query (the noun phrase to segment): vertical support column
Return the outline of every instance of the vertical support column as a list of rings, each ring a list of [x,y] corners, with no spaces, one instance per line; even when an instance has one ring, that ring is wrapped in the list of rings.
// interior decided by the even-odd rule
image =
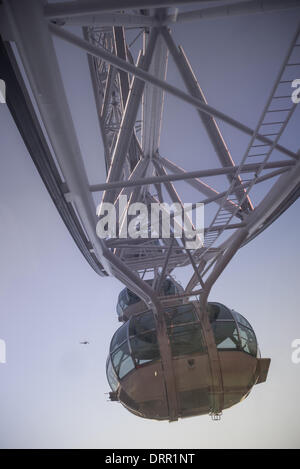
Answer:
[[[133,130],[142,96],[145,84],[146,83],[135,77],[133,80],[128,96],[116,145],[108,175],[107,182],[115,181],[120,179],[127,152],[128,152]],[[139,62],[139,67],[144,70],[148,70],[150,65],[154,50],[158,33],[157,29],[153,27],[145,56],[143,56]],[[109,192],[104,192],[102,202],[113,202],[116,194],[114,190]]]
[[[116,55],[127,62],[127,55],[125,39],[124,34],[124,28],[119,26],[113,28],[115,46],[116,50]],[[129,83],[128,74],[121,70],[119,70],[120,84],[121,93],[122,97],[123,108],[125,108],[126,103],[129,92]]]
[[[174,421],[178,420],[179,412],[175,374],[174,372],[172,355],[171,350],[167,329],[163,313],[162,307],[160,305],[156,308],[157,330],[157,335],[160,352],[163,371],[169,416],[169,421]]]
[[[195,302],[194,305],[198,313],[201,320],[202,330],[206,344],[210,370],[211,376],[210,394],[211,400],[211,412],[214,414],[220,414],[224,407],[224,390],[222,372],[220,360],[209,318],[207,311],[207,305],[201,308],[200,304]]]

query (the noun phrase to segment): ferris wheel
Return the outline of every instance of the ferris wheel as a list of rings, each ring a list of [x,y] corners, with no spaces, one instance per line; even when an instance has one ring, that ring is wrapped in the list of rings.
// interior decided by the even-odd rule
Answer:
[[[283,145],[281,139],[297,107],[300,82],[300,28],[296,29],[285,55],[278,59],[278,71],[256,126],[252,128],[209,104],[189,58],[189,51],[177,44],[175,26],[220,18],[224,21],[235,15],[266,14],[270,11],[294,8],[299,15],[299,1],[266,0],[229,3],[194,1],[119,0],[52,2],[6,0],[1,7],[2,16],[0,61],[2,77],[7,87],[7,104],[43,181],[67,228],[86,260],[99,276],[114,276],[124,284],[117,306],[118,319],[123,323],[112,338],[107,365],[107,376],[111,388],[110,399],[121,402],[128,410],[141,417],[172,421],[182,417],[209,414],[218,420],[223,410],[245,399],[254,385],[266,381],[270,360],[261,358],[255,334],[249,322],[240,314],[219,303],[208,301],[211,289],[237,251],[271,225],[300,195],[300,154]],[[103,151],[103,173],[90,175],[87,170],[89,154],[83,155],[73,121],[53,38],[58,38],[86,54]],[[201,128],[205,130],[215,154],[215,165],[210,167],[199,157],[192,171],[186,153],[186,169],[174,161],[171,154],[162,153],[160,143],[167,115],[163,110],[167,94],[196,109]],[[154,233],[150,218],[145,221],[143,235],[131,208],[142,205],[150,214],[154,205],[159,207],[161,219],[169,217],[169,234],[159,229]],[[242,155],[233,155],[221,131],[223,123],[249,138]],[[115,229],[104,237],[99,236],[99,212],[109,206],[116,208]],[[174,270],[190,266],[192,273],[186,285],[182,286],[175,278]],[[173,85],[168,78],[168,64],[171,60],[185,88]],[[195,213],[204,209],[209,214],[207,226],[195,227]],[[197,243],[190,248],[185,229],[187,220]],[[134,227],[134,237],[124,228],[126,223]],[[259,190],[265,181],[269,183],[267,193]],[[223,184],[214,186],[219,176]]]

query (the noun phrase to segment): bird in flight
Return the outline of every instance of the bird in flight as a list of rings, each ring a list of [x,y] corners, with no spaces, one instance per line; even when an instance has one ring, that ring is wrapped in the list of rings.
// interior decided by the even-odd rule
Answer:
[[[89,344],[89,342],[87,341],[83,341],[81,342],[80,343],[80,344],[85,345]]]

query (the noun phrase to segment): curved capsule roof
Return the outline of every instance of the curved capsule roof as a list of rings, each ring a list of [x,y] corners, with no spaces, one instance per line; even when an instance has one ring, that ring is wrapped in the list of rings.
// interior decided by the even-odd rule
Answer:
[[[118,317],[120,321],[126,321],[131,314],[135,314],[140,308],[138,304],[142,303],[142,300],[133,292],[129,288],[124,288],[120,293],[118,297],[117,307],[117,311]],[[162,295],[168,296],[175,295],[179,293],[179,285],[169,278],[165,278],[161,290]],[[153,279],[149,280],[146,280],[146,282],[152,284]]]

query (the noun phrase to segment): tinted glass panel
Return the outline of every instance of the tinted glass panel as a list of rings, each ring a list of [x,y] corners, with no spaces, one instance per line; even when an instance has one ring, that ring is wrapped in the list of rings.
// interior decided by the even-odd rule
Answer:
[[[128,323],[126,323],[120,327],[116,332],[112,339],[111,344],[110,351],[114,351],[120,344],[126,340],[127,336]]]
[[[185,304],[187,305],[182,305],[175,307],[166,309],[165,315],[165,319],[167,326],[171,326],[173,325],[187,323],[191,322],[195,322],[197,319],[194,306],[191,304]]]
[[[128,302],[127,304],[129,305],[134,304],[140,301],[142,300],[136,295],[136,294],[131,291],[132,290],[127,289]]]
[[[136,336],[131,339],[131,343],[132,353],[135,361],[137,365],[139,365],[158,359],[160,356],[157,340],[156,331],[152,331],[142,335]]]
[[[166,279],[163,284],[163,290],[165,295],[175,295],[177,291],[177,290],[174,284],[170,279]]]
[[[218,349],[239,349],[239,338],[238,333],[235,322],[223,322],[219,321],[212,323],[212,327],[215,338],[216,344]]]
[[[116,391],[118,387],[118,381],[115,373],[112,366],[111,360],[109,357],[107,365],[107,378],[110,386],[113,391]]]
[[[127,302],[127,290],[126,288],[122,290],[119,295],[118,300],[119,305],[120,303],[121,308],[124,308],[126,306]]]
[[[231,312],[228,308],[223,305],[219,303],[208,303],[207,307],[209,312],[210,321],[211,323],[217,320],[223,320],[227,319],[232,320],[232,316]]]
[[[205,347],[201,330],[201,326],[198,324],[191,324],[187,325],[181,326],[176,326],[168,329],[168,331],[170,338],[172,354],[173,356],[177,356],[196,353],[200,353],[205,351]]]
[[[116,308],[118,316],[121,317],[123,312],[123,307],[122,309],[119,303],[117,303],[117,307]]]
[[[233,311],[233,314],[236,320],[241,324],[251,329],[252,329],[251,325],[249,323],[242,315],[237,312]]]
[[[131,291],[129,289],[125,288],[120,293],[118,299],[118,305],[117,309],[118,311],[118,307],[123,311],[124,309],[130,305],[134,304],[140,301],[141,301],[140,298]]]
[[[112,360],[118,376],[122,378],[134,368],[134,364],[129,354],[129,349],[128,347],[127,342],[121,346],[117,351],[112,354]]]
[[[138,335],[148,331],[151,330],[155,329],[155,322],[154,318],[153,313],[152,311],[149,311],[137,316],[133,316],[130,321],[129,330],[130,336],[134,335]]]
[[[240,324],[239,327],[240,334],[241,340],[241,346],[242,350],[254,356],[256,356],[257,350],[256,338],[252,330]]]

